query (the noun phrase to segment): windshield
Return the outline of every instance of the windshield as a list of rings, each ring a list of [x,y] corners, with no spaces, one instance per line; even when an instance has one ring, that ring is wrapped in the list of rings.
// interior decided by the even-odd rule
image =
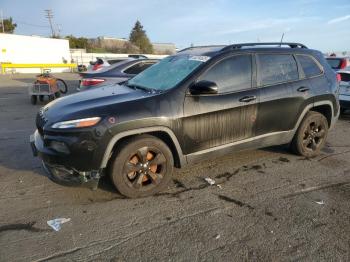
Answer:
[[[158,63],[154,65],[147,69],[128,81],[127,85],[130,86],[142,87],[143,88],[162,91],[163,90],[167,90],[174,87],[184,79],[200,65],[208,60],[211,57],[203,56],[195,56],[186,54],[188,55],[182,55],[170,56],[165,58]]]

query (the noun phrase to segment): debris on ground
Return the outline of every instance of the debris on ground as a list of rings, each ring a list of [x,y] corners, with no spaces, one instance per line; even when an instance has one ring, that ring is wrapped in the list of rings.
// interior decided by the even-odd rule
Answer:
[[[208,177],[203,179],[210,185],[215,185],[216,181],[215,183],[215,180],[212,179]]]
[[[320,205],[324,205],[326,203],[322,200],[320,201],[315,201],[316,203]]]
[[[56,231],[59,231],[61,228],[62,224],[70,221],[72,219],[68,218],[58,218],[51,220],[47,221],[47,224]]]
[[[219,234],[217,234],[215,237],[216,241],[217,240],[222,236]]]

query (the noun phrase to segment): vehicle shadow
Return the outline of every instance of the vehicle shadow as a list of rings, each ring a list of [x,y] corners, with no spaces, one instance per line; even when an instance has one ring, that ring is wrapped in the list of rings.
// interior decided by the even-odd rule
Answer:
[[[342,120],[350,120],[350,110],[348,110],[346,111],[339,116],[339,119]]]

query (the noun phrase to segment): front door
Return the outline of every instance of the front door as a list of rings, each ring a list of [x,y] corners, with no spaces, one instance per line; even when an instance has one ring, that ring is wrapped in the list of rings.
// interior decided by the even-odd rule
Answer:
[[[183,130],[185,144],[184,153],[188,154],[242,140],[255,136],[255,125],[257,114],[258,92],[256,88],[252,88],[253,76],[252,56],[248,54],[236,55],[220,60],[203,73],[196,81],[206,80],[217,83],[218,89],[218,94],[206,95],[195,95],[187,94],[185,98],[184,109]]]

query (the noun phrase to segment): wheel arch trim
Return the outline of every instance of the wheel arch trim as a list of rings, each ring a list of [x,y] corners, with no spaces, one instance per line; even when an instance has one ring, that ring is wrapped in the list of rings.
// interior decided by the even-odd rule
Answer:
[[[148,127],[132,130],[125,131],[117,134],[113,136],[111,140],[110,140],[104,153],[100,168],[106,168],[109,160],[113,152],[113,149],[120,139],[124,138],[129,136],[136,135],[146,134],[152,132],[164,132],[168,134],[172,141],[174,145],[178,155],[180,161],[180,165],[183,166],[187,164],[186,158],[183,154],[180,144],[176,136],[173,131],[169,128],[164,126],[156,126],[152,127]]]
[[[330,106],[332,112],[331,124],[330,129],[333,127],[336,121],[339,116],[339,111],[337,116],[334,116],[334,107],[332,102],[327,100],[321,100],[323,101],[318,101],[310,104],[306,106],[299,117],[297,122],[293,130],[295,132],[296,132],[305,116],[309,111],[318,106],[326,105]]]

